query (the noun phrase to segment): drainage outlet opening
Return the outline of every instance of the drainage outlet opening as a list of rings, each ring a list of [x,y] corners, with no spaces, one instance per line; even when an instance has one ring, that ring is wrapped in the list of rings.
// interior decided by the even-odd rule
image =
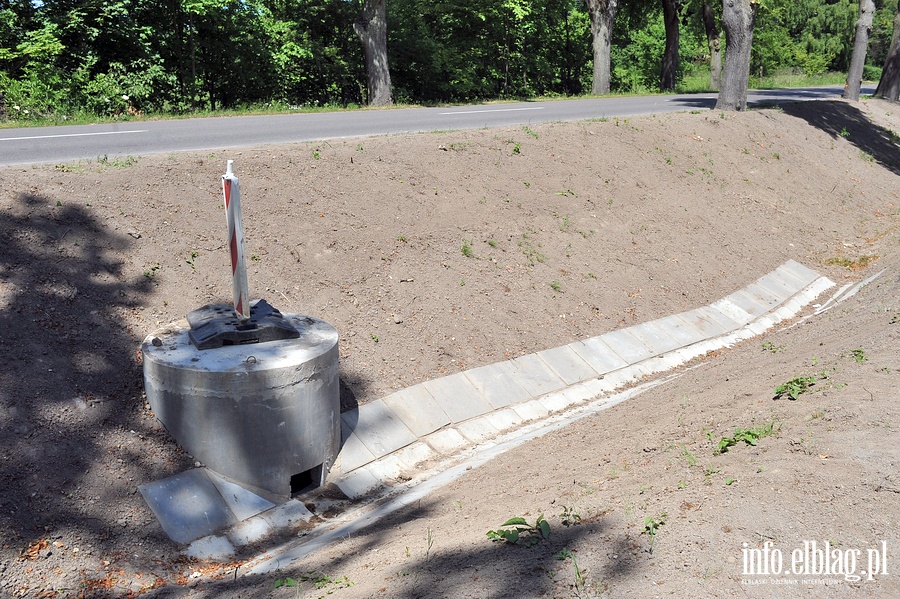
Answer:
[[[311,469],[294,475],[290,478],[291,495],[294,496],[302,494],[312,490],[318,487],[322,484],[323,470],[323,466],[321,464]]]

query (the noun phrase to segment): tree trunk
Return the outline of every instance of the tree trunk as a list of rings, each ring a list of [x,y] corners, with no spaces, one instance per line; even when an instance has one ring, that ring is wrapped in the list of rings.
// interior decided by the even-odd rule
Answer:
[[[601,95],[609,93],[610,89],[611,41],[614,21],[618,5],[618,0],[586,0],[591,26],[593,57],[593,72],[592,95]]]
[[[880,80],[874,95],[885,99],[897,101],[900,100],[900,4],[898,4],[897,13],[894,19],[893,28],[893,36]]]
[[[717,110],[743,111],[747,106],[747,91],[749,79],[753,30],[757,8],[756,0],[723,0],[723,21],[726,37],[726,50],[723,82],[716,106]]]
[[[387,51],[387,25],[385,0],[365,0],[362,11],[354,23],[354,30],[363,44],[365,54],[367,79],[368,101],[369,106],[386,106],[392,104],[392,93]]]
[[[664,53],[662,61],[660,88],[663,92],[675,90],[679,60],[679,37],[680,33],[679,26],[678,0],[662,0],[666,40]]]
[[[722,53],[719,29],[715,17],[714,11],[710,2],[706,1],[703,5],[702,14],[710,55],[710,89],[718,91],[720,87],[721,74],[722,68]]]
[[[859,17],[856,23],[856,31],[851,59],[843,97],[855,101],[859,101],[860,90],[869,37],[872,27],[875,8],[873,0],[861,0],[859,4]]]

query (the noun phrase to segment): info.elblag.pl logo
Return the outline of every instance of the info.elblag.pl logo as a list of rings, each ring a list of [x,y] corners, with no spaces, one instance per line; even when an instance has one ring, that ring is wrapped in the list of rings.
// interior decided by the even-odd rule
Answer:
[[[750,579],[743,582],[753,584],[806,584],[818,582],[823,583],[829,578],[841,577],[848,582],[856,582],[864,579],[870,581],[888,574],[888,562],[887,541],[882,541],[875,548],[849,548],[833,547],[829,540],[821,544],[814,540],[804,540],[803,544],[786,553],[775,546],[773,542],[767,541],[760,547],[752,547],[746,542],[742,543],[743,573],[745,577],[759,576],[774,577],[803,577],[803,580],[779,579]]]

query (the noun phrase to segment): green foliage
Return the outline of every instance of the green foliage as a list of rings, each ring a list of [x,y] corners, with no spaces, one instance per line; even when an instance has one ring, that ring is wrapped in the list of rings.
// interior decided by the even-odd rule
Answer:
[[[780,385],[775,388],[775,400],[787,394],[793,400],[798,399],[799,395],[808,391],[810,387],[814,385],[816,381],[816,376],[811,375],[803,377],[796,377]]]
[[[664,525],[667,519],[667,513],[664,512],[656,516],[648,516],[645,518],[643,530],[642,532],[648,535],[650,539],[650,552],[652,555],[655,538],[658,533],[659,528]]]
[[[332,577],[328,575],[313,571],[299,574],[294,577],[277,578],[274,582],[274,588],[287,587],[301,587],[303,583],[310,582],[314,588],[320,590],[330,588],[327,594],[331,594],[333,590],[352,587],[354,584],[347,576],[339,577]]]
[[[550,526],[541,513],[533,525],[527,523],[525,519],[521,517],[514,517],[509,519],[497,530],[489,530],[486,534],[489,539],[496,542],[503,542],[511,544],[519,544],[529,547],[533,546],[542,541],[550,538]]]
[[[730,437],[722,437],[718,443],[717,448],[718,453],[726,453],[729,448],[743,441],[748,445],[756,446],[761,438],[771,435],[777,430],[774,421],[766,425],[762,425],[749,429],[735,429],[734,435]]]
[[[858,348],[850,351],[851,356],[856,362],[856,363],[860,364],[868,360],[868,358],[865,354],[863,349]]]
[[[337,106],[354,107],[365,101],[365,57],[353,27],[361,2],[322,0],[180,0],[164,5],[140,0],[15,2],[0,3],[0,119],[22,123],[87,121],[98,118],[122,120],[159,113],[176,114],[247,108],[287,110]],[[573,0],[392,0],[387,3],[389,60],[395,98],[401,102],[429,103],[580,94],[590,89],[592,70],[590,25],[584,2]],[[816,74],[847,69],[858,5],[850,0],[770,0],[760,4],[754,35],[752,72],[765,84],[780,73]],[[658,2],[622,3],[613,29],[612,89],[625,92],[657,90],[665,32]],[[679,89],[703,90],[708,82],[708,51],[696,0],[681,2]],[[877,3],[865,78],[877,79],[891,39],[895,0]],[[523,131],[537,139],[537,133],[526,127]]]

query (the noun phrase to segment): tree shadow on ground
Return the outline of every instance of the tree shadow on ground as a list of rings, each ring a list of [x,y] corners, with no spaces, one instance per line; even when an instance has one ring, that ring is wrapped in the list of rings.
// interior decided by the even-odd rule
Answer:
[[[552,517],[550,537],[533,545],[492,542],[485,534],[481,543],[458,546],[455,540],[440,536],[429,528],[403,551],[388,555],[383,531],[400,529],[432,518],[445,509],[431,501],[422,500],[385,518],[353,536],[356,540],[353,546],[335,558],[313,554],[281,570],[269,574],[241,577],[225,582],[213,582],[193,588],[192,595],[200,599],[250,597],[283,597],[304,596],[308,593],[331,594],[343,583],[363,582],[343,579],[350,560],[371,555],[371,561],[393,563],[376,575],[384,578],[382,594],[397,599],[414,599],[476,596],[511,599],[526,596],[578,596],[577,590],[587,596],[596,596],[619,581],[637,574],[646,555],[646,540],[635,540],[624,533],[614,533],[606,518],[601,517],[566,527]],[[157,599],[180,596],[180,589],[169,586],[152,591],[146,596]],[[299,588],[275,588],[276,581],[289,578],[299,583]],[[316,578],[325,584],[317,591],[313,591]],[[460,518],[459,526],[471,525],[470,521]],[[574,557],[577,562],[580,576],[576,576]]]
[[[129,533],[116,524],[116,503],[136,486],[126,468],[153,473],[140,448],[101,441],[111,435],[155,436],[161,433],[142,428],[140,414],[142,379],[134,333],[127,328],[125,315],[149,295],[152,281],[139,275],[135,281],[126,281],[122,266],[113,256],[129,247],[130,238],[113,234],[85,206],[69,205],[50,197],[20,192],[4,202],[0,218],[0,269],[0,364],[0,448],[3,458],[0,468],[0,536],[7,544],[3,551],[15,551],[63,528],[103,544]],[[89,476],[94,476],[91,498],[82,487]]]
[[[873,123],[858,107],[851,103],[836,101],[786,103],[782,107],[785,113],[802,120],[836,138],[842,137],[861,150],[866,155],[895,174],[900,175],[900,138],[898,134]]]

